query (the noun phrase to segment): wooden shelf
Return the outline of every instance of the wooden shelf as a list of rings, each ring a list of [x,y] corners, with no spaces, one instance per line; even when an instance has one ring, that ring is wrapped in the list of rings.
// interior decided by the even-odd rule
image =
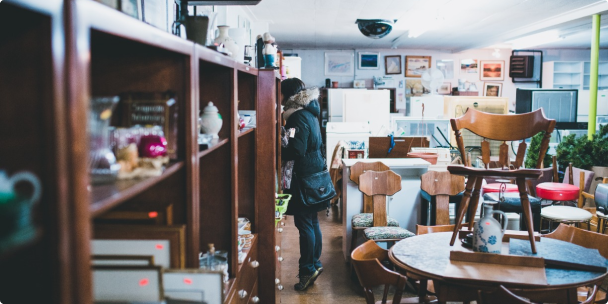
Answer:
[[[235,68],[240,71],[246,73],[256,76],[258,75],[258,69],[242,63],[235,62]]]
[[[229,142],[229,139],[225,138],[227,139],[221,139],[215,144],[204,150],[200,151],[199,150],[198,157],[201,158],[210,153],[214,151],[223,145]]]
[[[92,186],[91,195],[92,203],[90,207],[91,217],[94,217],[145,191],[170,176],[174,174],[184,167],[184,162],[177,162],[168,165],[162,175],[141,180],[130,180],[118,181],[112,184]]]
[[[238,136],[241,137],[250,133],[254,132],[256,128],[250,128],[250,129],[243,131],[240,132]]]
[[[194,50],[195,48],[196,57],[205,62],[230,68],[234,68],[236,62],[231,58],[225,55],[195,43]]]

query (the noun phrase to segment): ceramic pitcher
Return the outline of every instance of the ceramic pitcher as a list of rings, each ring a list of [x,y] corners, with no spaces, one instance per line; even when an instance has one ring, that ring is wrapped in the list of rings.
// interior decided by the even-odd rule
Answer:
[[[497,210],[492,210],[492,205],[484,205],[484,216],[474,225],[473,250],[478,252],[493,253],[501,254],[503,236],[507,226],[508,220],[504,212]],[[501,214],[504,221],[502,225],[495,219],[491,215],[496,213]]]
[[[16,198],[15,185],[22,182],[27,182],[31,184],[33,191],[31,197],[26,200],[30,203],[34,203],[40,199],[41,193],[41,185],[39,179],[32,173],[24,171],[18,172],[9,177],[6,171],[0,169],[0,203],[10,201]]]

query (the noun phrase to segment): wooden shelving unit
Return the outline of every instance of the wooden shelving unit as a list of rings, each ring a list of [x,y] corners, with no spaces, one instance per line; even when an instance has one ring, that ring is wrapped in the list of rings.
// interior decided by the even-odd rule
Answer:
[[[0,295],[4,303],[93,304],[91,269],[90,244],[99,217],[113,211],[149,211],[169,209],[172,225],[185,225],[185,267],[199,268],[198,254],[212,242],[217,250],[226,250],[229,255],[230,280],[226,285],[226,303],[250,303],[255,295],[264,303],[275,303],[277,262],[270,259],[259,259],[259,268],[251,267],[251,259],[275,256],[274,196],[277,170],[280,164],[277,160],[278,98],[280,83],[273,70],[260,70],[237,63],[225,56],[160,30],[91,0],[4,0],[0,5],[0,82],[0,89],[6,98],[0,113],[0,136],[4,144],[0,152],[0,168],[9,171],[27,170],[39,175],[43,185],[43,198],[34,211],[38,237],[0,257]],[[90,97],[119,95],[128,92],[168,92],[174,92],[177,105],[177,153],[160,176],[98,185],[89,185],[87,119]],[[217,143],[205,149],[198,148],[197,139],[197,123],[199,112],[211,100],[224,119]],[[237,239],[237,217],[248,217],[255,237],[245,263],[238,264]],[[239,109],[257,111],[257,127],[241,132],[237,128],[237,113]],[[247,298],[238,297],[239,290],[247,290]],[[35,285],[37,292],[27,292]]]

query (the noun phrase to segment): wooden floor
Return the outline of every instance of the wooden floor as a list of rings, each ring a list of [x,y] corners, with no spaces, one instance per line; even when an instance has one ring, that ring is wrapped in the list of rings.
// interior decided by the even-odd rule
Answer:
[[[313,286],[302,292],[295,291],[293,287],[297,282],[299,251],[299,233],[294,224],[292,216],[287,216],[284,231],[282,247],[284,260],[281,266],[284,289],[281,296],[281,303],[294,304],[314,304],[318,303],[347,304],[366,304],[363,293],[354,273],[350,274],[349,265],[345,262],[342,251],[342,224],[341,209],[333,206],[328,218],[323,211],[318,214],[323,237],[323,247],[321,259],[324,271]],[[381,299],[381,289],[375,291],[377,301]]]

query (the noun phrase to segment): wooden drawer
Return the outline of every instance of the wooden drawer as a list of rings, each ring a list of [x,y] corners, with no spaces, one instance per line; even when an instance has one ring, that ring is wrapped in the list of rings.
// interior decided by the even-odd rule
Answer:
[[[258,254],[257,245],[258,243],[256,238],[253,243],[249,254],[246,258],[244,262],[240,266],[240,270],[237,276],[236,289],[236,294],[235,298],[239,301],[233,301],[233,303],[248,303],[249,298],[251,298],[251,291],[253,290],[258,278],[258,272],[260,266],[254,267],[254,261],[259,265],[258,258]],[[248,294],[243,298],[241,298],[241,291],[244,291]],[[257,296],[257,290],[256,293]]]

